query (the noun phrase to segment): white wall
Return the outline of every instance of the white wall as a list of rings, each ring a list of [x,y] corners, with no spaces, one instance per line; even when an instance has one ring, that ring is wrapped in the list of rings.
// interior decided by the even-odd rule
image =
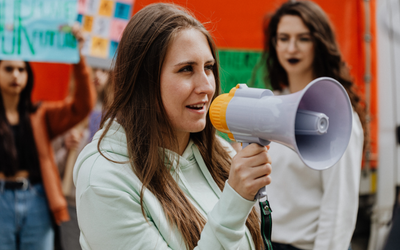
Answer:
[[[400,0],[377,0],[377,37],[378,51],[378,85],[379,111],[378,115],[379,119],[379,162],[378,167],[377,198],[373,213],[369,249],[382,249],[386,239],[387,234],[390,228],[387,223],[391,220],[393,207],[395,200],[395,189],[396,185],[400,185],[400,171],[398,171],[400,159],[400,148],[397,143],[396,138],[396,128],[400,123],[400,19]]]

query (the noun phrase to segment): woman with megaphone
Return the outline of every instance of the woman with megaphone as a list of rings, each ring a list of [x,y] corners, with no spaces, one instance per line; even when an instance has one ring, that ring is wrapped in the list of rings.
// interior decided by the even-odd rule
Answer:
[[[301,91],[315,78],[325,76],[333,78],[342,84],[350,98],[353,109],[353,125],[350,141],[347,149],[340,161],[331,168],[323,171],[316,171],[306,167],[295,152],[277,143],[272,143],[270,151],[274,161],[278,165],[272,175],[275,181],[267,189],[271,204],[274,209],[272,238],[274,250],[285,249],[318,249],[341,250],[348,249],[355,226],[358,206],[358,195],[364,138],[363,127],[365,123],[365,113],[360,104],[360,99],[354,90],[354,85],[350,78],[349,71],[342,59],[331,25],[326,14],[317,4],[306,1],[291,1],[284,4],[267,20],[265,30],[265,54],[268,80],[276,94],[284,95]]]
[[[232,158],[234,153],[229,144],[217,136],[208,116],[208,110],[211,102],[219,93],[220,86],[217,53],[213,40],[203,25],[181,7],[160,3],[146,6],[135,14],[126,26],[119,44],[114,69],[114,97],[102,120],[101,128],[79,156],[74,169],[74,180],[76,188],[78,222],[81,231],[80,242],[83,249],[155,249],[159,250],[174,249],[263,249],[254,197],[260,188],[270,183],[271,166],[267,148],[253,143]]]

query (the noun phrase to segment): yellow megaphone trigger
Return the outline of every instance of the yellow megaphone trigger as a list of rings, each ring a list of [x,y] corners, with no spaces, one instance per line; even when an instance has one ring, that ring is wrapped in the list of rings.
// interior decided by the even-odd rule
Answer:
[[[233,141],[235,141],[233,134],[230,131],[227,125],[226,118],[226,111],[229,103],[235,94],[237,88],[239,88],[239,84],[237,86],[231,89],[229,93],[230,94],[224,94],[220,95],[216,98],[215,98],[210,107],[209,113],[210,117],[210,119],[214,127],[221,132],[226,133],[227,133],[229,138]]]

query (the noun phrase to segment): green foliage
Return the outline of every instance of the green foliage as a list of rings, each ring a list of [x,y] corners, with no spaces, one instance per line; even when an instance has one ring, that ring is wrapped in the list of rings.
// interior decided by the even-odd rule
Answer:
[[[262,55],[262,51],[251,51],[229,50],[222,49],[218,51],[219,53],[220,71],[221,89],[222,93],[227,93],[235,86],[240,83],[246,83],[249,87],[260,88],[270,88],[270,83],[265,83],[266,75],[266,71],[265,60]],[[228,137],[225,133],[218,132],[218,134],[226,140],[230,141]]]

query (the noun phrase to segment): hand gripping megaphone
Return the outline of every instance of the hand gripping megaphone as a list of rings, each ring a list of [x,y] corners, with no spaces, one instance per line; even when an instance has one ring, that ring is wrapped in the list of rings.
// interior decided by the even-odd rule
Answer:
[[[250,88],[245,84],[239,84],[228,93],[220,95],[212,102],[209,113],[211,121],[216,129],[227,134],[232,141],[246,143],[256,143],[266,146],[272,141],[285,145],[295,151],[303,162],[309,167],[316,170],[324,170],[334,165],[343,155],[349,142],[352,128],[352,107],[348,96],[342,85],[334,79],[326,77],[322,77],[312,81],[301,91],[287,95],[275,96],[270,90],[254,88]],[[259,191],[256,197],[258,199],[266,195],[265,187]]]

